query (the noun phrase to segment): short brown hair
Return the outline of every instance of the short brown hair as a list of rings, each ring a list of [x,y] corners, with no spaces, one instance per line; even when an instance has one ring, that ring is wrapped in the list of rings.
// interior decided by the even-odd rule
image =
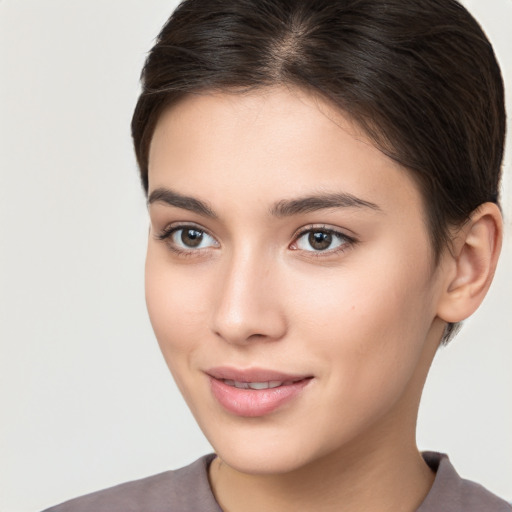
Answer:
[[[142,72],[142,90],[132,119],[132,132],[143,188],[148,192],[148,154],[154,127],[163,110],[187,94],[203,91],[243,91],[280,84],[290,84],[319,94],[357,121],[379,149],[408,169],[416,180],[423,197],[436,260],[448,239],[448,227],[462,224],[477,207],[487,201],[499,203],[499,187],[505,135],[505,115],[503,81],[491,44],[474,18],[456,0],[184,0],[166,23],[148,57]]]

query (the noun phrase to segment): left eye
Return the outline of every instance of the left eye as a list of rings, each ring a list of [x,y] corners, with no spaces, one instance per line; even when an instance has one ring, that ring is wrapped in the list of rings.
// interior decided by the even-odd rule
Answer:
[[[218,244],[214,238],[204,231],[193,227],[186,227],[182,228],[179,228],[173,231],[170,237],[171,240],[174,245],[182,249],[199,249],[207,247],[217,246]]]
[[[300,250],[320,252],[336,249],[349,242],[348,237],[336,232],[329,230],[317,229],[315,230],[310,230],[299,236],[294,244]]]

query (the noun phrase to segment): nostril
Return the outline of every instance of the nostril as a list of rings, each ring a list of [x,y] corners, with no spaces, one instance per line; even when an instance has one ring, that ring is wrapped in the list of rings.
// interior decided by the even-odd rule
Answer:
[[[286,331],[285,311],[279,300],[279,294],[270,292],[275,286],[275,272],[270,272],[270,265],[264,265],[257,251],[249,251],[245,250],[225,260],[225,266],[217,277],[219,285],[217,299],[212,302],[211,331],[228,343],[243,343],[281,339]]]

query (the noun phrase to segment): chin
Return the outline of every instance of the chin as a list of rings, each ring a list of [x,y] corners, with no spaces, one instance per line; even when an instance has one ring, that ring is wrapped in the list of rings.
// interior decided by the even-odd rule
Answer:
[[[325,436],[315,442],[313,432],[294,431],[293,426],[286,428],[282,426],[259,421],[246,420],[244,425],[237,428],[224,424],[225,430],[213,432],[211,428],[203,431],[214,448],[220,459],[231,468],[241,473],[255,475],[272,475],[292,473],[326,456],[338,447],[325,442]]]
[[[252,447],[242,446],[230,446],[224,450],[215,450],[222,461],[233,469],[241,473],[255,475],[267,475],[284,474],[296,471],[306,465],[308,461],[303,452],[299,449],[289,449],[270,447],[265,449],[258,444]]]

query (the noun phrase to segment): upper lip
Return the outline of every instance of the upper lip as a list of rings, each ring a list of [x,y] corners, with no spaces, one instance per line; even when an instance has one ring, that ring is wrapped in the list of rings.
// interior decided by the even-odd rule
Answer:
[[[293,381],[299,381],[313,376],[305,374],[290,374],[263,368],[253,368],[241,369],[225,366],[227,367],[216,367],[208,369],[205,373],[218,380],[230,380],[240,382],[259,382],[280,381],[284,382]]]

